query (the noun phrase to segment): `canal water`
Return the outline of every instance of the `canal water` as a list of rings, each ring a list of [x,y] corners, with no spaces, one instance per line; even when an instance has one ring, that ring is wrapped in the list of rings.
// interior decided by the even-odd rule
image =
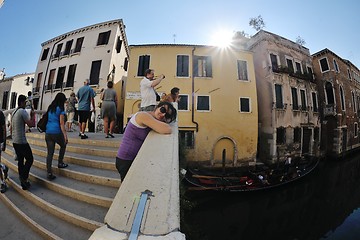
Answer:
[[[241,192],[237,193],[208,191],[184,191],[181,200],[181,212],[182,216],[181,231],[186,234],[186,240],[236,240],[240,239],[245,240],[267,239],[286,240],[347,239],[360,239],[360,155],[336,161],[324,159],[312,173],[299,180],[277,188],[253,192]]]

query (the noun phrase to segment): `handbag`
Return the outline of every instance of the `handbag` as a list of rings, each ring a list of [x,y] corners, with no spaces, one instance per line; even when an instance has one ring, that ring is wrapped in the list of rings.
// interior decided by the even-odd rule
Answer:
[[[41,118],[38,122],[37,124],[37,128],[41,133],[46,131],[46,127],[48,120],[48,112],[47,112],[43,114]]]

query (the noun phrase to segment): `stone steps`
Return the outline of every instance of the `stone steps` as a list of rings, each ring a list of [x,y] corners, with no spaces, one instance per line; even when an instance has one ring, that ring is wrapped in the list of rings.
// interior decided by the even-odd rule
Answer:
[[[2,154],[2,160],[9,168],[8,190],[5,194],[1,194],[1,199],[7,207],[15,213],[18,218],[25,222],[29,230],[33,228],[34,232],[24,231],[24,236],[35,236],[40,236],[45,239],[88,239],[94,230],[102,226],[104,218],[121,183],[118,172],[115,167],[115,156],[122,137],[117,135],[115,139],[105,139],[103,135],[88,134],[89,139],[80,139],[75,132],[69,136],[69,141],[66,151],[64,161],[69,164],[69,168],[61,169],[57,168],[58,149],[55,152],[52,169],[57,178],[50,182],[46,177],[46,152],[45,134],[32,132],[27,134],[27,139],[33,150],[34,161],[29,178],[32,185],[29,191],[22,190],[18,179],[17,164],[11,140],[7,140],[7,149]],[[11,232],[8,238],[12,240]]]

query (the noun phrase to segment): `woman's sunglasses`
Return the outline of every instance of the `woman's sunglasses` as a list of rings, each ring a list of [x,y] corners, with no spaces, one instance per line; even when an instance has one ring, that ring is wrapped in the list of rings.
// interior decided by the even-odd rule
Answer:
[[[171,114],[168,113],[166,108],[163,106],[161,108],[160,106],[160,111],[161,113],[165,113],[165,116],[166,122],[172,121],[172,117]]]

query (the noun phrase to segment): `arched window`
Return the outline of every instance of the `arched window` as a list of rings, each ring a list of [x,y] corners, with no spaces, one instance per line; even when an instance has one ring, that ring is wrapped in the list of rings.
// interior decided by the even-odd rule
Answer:
[[[341,107],[344,112],[345,110],[345,103],[344,92],[342,86],[340,86],[340,96],[341,100],[340,98],[341,102]]]
[[[332,105],[334,104],[334,96],[332,84],[330,82],[326,82],[325,87],[326,94],[327,100],[327,104]]]

